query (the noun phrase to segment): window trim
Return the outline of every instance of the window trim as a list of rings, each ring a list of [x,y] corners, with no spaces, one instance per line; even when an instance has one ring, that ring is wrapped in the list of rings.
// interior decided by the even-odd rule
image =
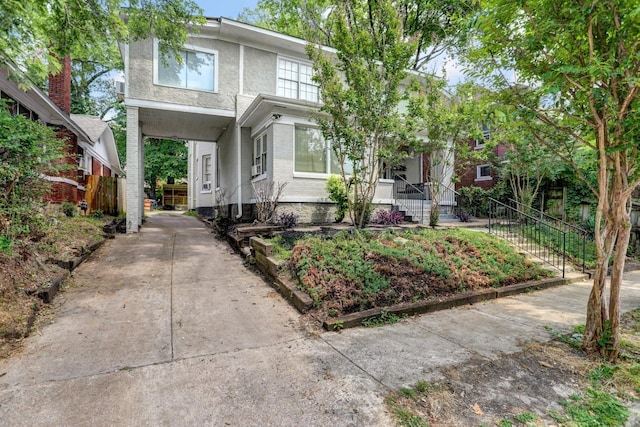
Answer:
[[[253,149],[252,164],[252,168],[258,166],[257,162],[256,164],[257,159],[260,159],[260,172],[256,174],[251,171],[251,179],[259,179],[266,176],[268,172],[268,161],[269,145],[268,130],[264,130],[252,139]],[[260,148],[260,151],[257,150],[259,144]]]
[[[201,193],[212,193],[213,184],[212,180],[213,174],[213,169],[212,171],[213,166],[212,155],[210,154],[203,154],[201,162]],[[207,164],[206,159],[209,159],[209,167],[210,169],[208,174],[209,176],[209,180],[206,180],[205,178],[207,174],[206,171],[206,166]],[[205,184],[209,184],[209,188],[208,190],[204,188]]]
[[[493,178],[491,174],[492,166],[491,164],[484,164],[476,166],[476,176],[475,181],[488,181],[493,180]],[[489,167],[489,175],[481,175],[481,169],[485,167]]]
[[[309,172],[296,170],[296,128],[303,128],[321,130],[318,126],[311,125],[304,123],[295,123],[293,127],[293,174],[294,178],[311,178],[326,179],[331,175],[335,174],[340,175],[340,171],[332,172],[331,168],[332,164],[332,158],[335,154],[332,147],[331,141],[325,140],[326,160],[326,172]],[[347,176],[351,176],[349,173]]]
[[[191,52],[209,54],[214,55],[214,63],[213,90],[209,90],[197,89],[160,83],[159,80],[160,53],[159,46],[159,40],[154,37],[153,56],[153,84],[157,86],[193,91],[209,93],[218,93],[219,84],[219,74],[218,70],[219,66],[219,54],[217,50],[202,47],[189,44],[184,44],[181,50],[187,52],[187,51]]]
[[[486,123],[482,123],[482,129],[483,135],[481,139],[475,139],[474,142],[474,149],[479,150],[483,149],[485,147],[486,141],[492,140],[491,139],[491,131],[489,127]]]
[[[310,102],[320,103],[320,89],[318,84],[314,82],[310,83],[312,85],[317,89],[317,93],[316,100],[314,101],[301,98],[300,94],[301,92],[301,84],[310,84],[308,83],[301,83],[300,78],[300,66],[302,65],[310,67],[313,74],[314,72],[312,63],[307,61],[296,58],[279,55],[278,54],[276,64],[276,95],[284,98],[291,99],[295,99],[303,101]],[[280,62],[284,60],[285,61],[293,62],[298,64],[297,81],[298,88],[297,91],[297,96],[294,98],[279,94],[279,83],[280,79],[279,75],[280,69]]]
[[[220,155],[220,148],[216,143],[215,147],[215,151],[214,149],[215,154],[214,167],[215,167],[214,171],[215,175],[215,184],[216,189],[219,188],[221,180],[220,173],[219,161]]]

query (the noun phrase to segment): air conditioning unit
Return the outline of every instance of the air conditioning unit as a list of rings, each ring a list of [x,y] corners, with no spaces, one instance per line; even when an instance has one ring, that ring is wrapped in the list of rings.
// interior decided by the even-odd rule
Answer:
[[[251,168],[251,176],[256,176],[260,174],[261,172],[261,165],[253,165]]]
[[[116,80],[115,85],[116,94],[120,95],[121,94],[123,95],[125,92],[125,82],[123,81],[117,81]]]
[[[204,182],[202,186],[202,191],[211,191],[211,183],[209,182]]]

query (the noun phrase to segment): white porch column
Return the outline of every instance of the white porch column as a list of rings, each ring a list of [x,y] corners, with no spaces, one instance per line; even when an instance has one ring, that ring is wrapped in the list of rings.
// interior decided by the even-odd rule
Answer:
[[[139,112],[138,107],[127,107],[126,154],[127,152],[126,173],[126,225],[127,233],[136,233],[142,223],[144,203],[143,150],[141,133],[141,129],[139,123]]]

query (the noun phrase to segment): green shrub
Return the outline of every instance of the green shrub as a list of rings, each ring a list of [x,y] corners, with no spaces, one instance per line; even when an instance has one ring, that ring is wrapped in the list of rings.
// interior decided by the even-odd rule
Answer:
[[[92,212],[92,216],[95,218],[101,219],[104,217],[104,213],[102,210],[98,209],[97,209]]]
[[[65,142],[57,137],[52,129],[18,114],[14,116],[10,114],[7,101],[0,99],[0,171],[0,224],[3,224],[2,233],[6,238],[13,239],[25,237],[33,238],[41,234],[47,222],[43,220],[42,198],[50,187],[50,182],[43,179],[43,175],[53,175],[66,168],[63,163],[58,160],[64,156],[63,146]]]
[[[75,204],[71,202],[63,202],[61,206],[63,213],[68,217],[75,217],[77,214],[77,208]]]
[[[329,199],[335,203],[336,212],[335,215],[335,221],[339,223],[343,221],[348,209],[348,196],[345,183],[341,176],[333,174],[332,173],[327,180],[326,188],[329,194]]]

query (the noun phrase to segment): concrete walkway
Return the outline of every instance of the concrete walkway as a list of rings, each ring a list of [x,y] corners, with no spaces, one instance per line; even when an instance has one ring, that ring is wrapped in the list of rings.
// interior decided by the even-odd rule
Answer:
[[[369,329],[352,329],[337,333],[308,334],[301,316],[258,276],[245,269],[240,258],[195,219],[174,213],[154,214],[139,234],[122,236],[108,242],[74,273],[76,285],[55,301],[59,311],[53,322],[28,339],[23,352],[0,363],[0,425],[84,426],[145,425],[189,426],[193,425],[294,426],[385,426],[394,424],[384,405],[384,396],[390,389],[440,377],[439,370],[477,358],[496,359],[500,354],[518,351],[523,342],[549,340],[544,325],[563,331],[584,321],[585,306],[590,284],[585,282],[404,320],[398,324]],[[627,275],[622,296],[625,310],[640,306],[640,272]]]

